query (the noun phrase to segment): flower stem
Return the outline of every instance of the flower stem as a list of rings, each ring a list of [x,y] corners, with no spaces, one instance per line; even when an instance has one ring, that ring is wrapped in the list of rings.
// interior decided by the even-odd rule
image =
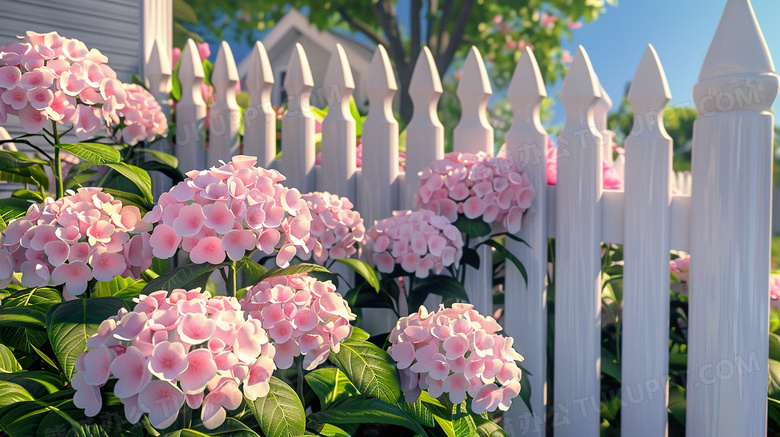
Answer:
[[[229,297],[235,297],[237,290],[237,281],[236,262],[232,260],[228,266],[228,273],[226,286],[227,288],[227,292]]]
[[[301,402],[305,405],[304,393],[303,388],[304,380],[303,357],[299,356],[295,358],[297,373],[297,379],[296,390]]]
[[[62,166],[60,154],[60,148],[58,147],[61,143],[57,128],[57,123],[52,120],[52,129],[54,140],[54,162],[52,168],[54,174],[56,186],[56,199],[62,198],[64,194],[64,190],[62,176]]]

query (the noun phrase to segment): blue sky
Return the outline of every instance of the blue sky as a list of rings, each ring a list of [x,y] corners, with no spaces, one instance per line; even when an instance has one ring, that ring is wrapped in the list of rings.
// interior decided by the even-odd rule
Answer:
[[[620,0],[618,7],[609,7],[595,22],[574,31],[574,40],[563,45],[573,53],[580,44],[588,53],[595,71],[604,87],[616,106],[624,94],[626,85],[632,80],[637,66],[647,44],[653,44],[665,71],[672,95],[671,105],[692,104],[692,87],[697,81],[702,64],[727,0]],[[752,0],[753,8],[776,66],[780,64],[780,27],[776,24],[780,16],[780,0]],[[559,92],[560,85],[548,87],[548,94]]]

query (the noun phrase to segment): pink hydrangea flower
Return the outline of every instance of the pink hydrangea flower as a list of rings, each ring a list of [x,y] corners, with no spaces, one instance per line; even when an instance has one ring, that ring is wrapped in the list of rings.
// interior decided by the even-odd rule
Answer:
[[[218,264],[228,258],[237,261],[253,250],[258,249],[269,255],[277,250],[276,263],[285,268],[296,254],[307,254],[310,235],[311,214],[306,202],[297,190],[284,187],[281,183],[286,178],[277,171],[254,167],[257,157],[235,156],[232,161],[219,167],[201,171],[194,170],[187,173],[187,178],[160,196],[158,204],[143,219],[156,225],[151,235],[150,242],[154,256],[163,259],[171,258],[179,247],[190,254],[192,262]]]
[[[435,161],[422,171],[416,201],[421,208],[429,209],[455,223],[461,215],[468,219],[481,219],[487,223],[502,222],[507,230],[512,233],[519,232],[524,213],[530,207],[535,194],[529,179],[519,166],[506,158],[494,157],[482,152],[476,154],[453,152],[446,155],[443,159]]]
[[[128,422],[136,423],[145,412],[151,424],[159,430],[173,424],[185,402],[193,409],[201,408],[201,420],[208,429],[215,429],[225,421],[225,409],[236,410],[245,396],[252,401],[268,393],[270,376],[275,368],[273,360],[275,350],[259,320],[247,315],[234,297],[212,297],[198,289],[187,291],[181,290],[163,291],[140,296],[132,312],[123,309],[100,325],[98,332],[87,340],[88,349],[78,357],[71,383],[75,389],[74,404],[92,418],[102,409],[100,390],[110,379],[116,379],[114,394],[123,402]]]
[[[438,275],[444,268],[459,264],[462,255],[463,243],[461,233],[446,217],[438,215],[429,210],[409,211],[395,211],[393,217],[377,221],[368,231],[364,248],[364,257],[382,273],[392,273],[396,265],[400,265],[403,270],[420,278],[426,278],[432,269]]]
[[[25,216],[10,223],[2,233],[2,249],[0,257],[0,283],[10,279],[7,253],[12,257],[12,271],[22,273],[21,283],[29,287],[65,284],[65,291],[71,295],[79,295],[85,291],[88,282],[94,278],[105,283],[116,276],[139,278],[141,273],[151,266],[152,252],[147,232],[152,226],[141,219],[140,210],[135,206],[122,204],[100,188],[81,188],[77,191],[56,201],[49,198],[42,205],[32,204]]]
[[[39,133],[49,119],[66,126],[75,126],[74,132],[82,141],[105,130],[106,125],[115,124],[116,111],[126,105],[124,93],[113,94],[109,99],[104,90],[121,83],[116,79],[116,74],[106,63],[108,59],[95,49],[88,49],[81,41],[61,37],[55,32],[43,34],[29,32],[19,41],[0,47],[0,123],[5,123],[7,114],[18,115],[23,128],[29,133]],[[102,111],[94,105],[102,105]]]
[[[513,348],[513,339],[496,333],[503,328],[491,317],[485,317],[476,312],[470,304],[453,304],[452,309],[441,306],[437,312],[429,313],[422,305],[418,312],[400,319],[388,338],[391,345],[388,351],[397,364],[400,373],[402,389],[407,402],[415,402],[423,389],[436,399],[446,392],[451,402],[456,404],[462,402],[468,395],[472,397],[472,410],[477,414],[498,409],[506,412],[520,391],[521,370],[515,362],[524,360]]]
[[[682,282],[687,283],[689,279],[690,265],[690,256],[686,255],[675,259],[670,261],[670,272],[676,275],[678,279]]]
[[[308,206],[312,216],[310,229],[311,235],[307,244],[311,256],[316,263],[323,265],[333,260],[353,257],[357,252],[357,245],[363,241],[365,234],[365,228],[361,217],[358,211],[352,209],[353,205],[347,198],[326,192],[312,192],[302,196]],[[308,259],[309,254],[298,253],[301,259]]]
[[[772,308],[776,308],[780,307],[780,275],[776,274],[770,275],[770,286],[769,290],[770,298],[770,305]]]
[[[168,131],[167,119],[159,103],[147,90],[136,84],[122,84],[122,90],[125,95],[125,104],[120,108],[116,108],[116,115],[124,121],[125,126],[121,131],[123,142],[133,145],[141,141],[152,141],[158,136],[166,136]]]
[[[306,275],[299,274],[265,279],[249,290],[245,298],[241,300],[241,306],[251,317],[260,320],[276,348],[274,360],[279,368],[284,369],[292,366],[294,356],[304,355],[303,365],[308,370],[313,369],[326,360],[331,350],[337,353],[340,349],[340,343],[351,335],[352,328],[349,322],[356,317],[351,311],[349,306],[330,281],[322,282]]]

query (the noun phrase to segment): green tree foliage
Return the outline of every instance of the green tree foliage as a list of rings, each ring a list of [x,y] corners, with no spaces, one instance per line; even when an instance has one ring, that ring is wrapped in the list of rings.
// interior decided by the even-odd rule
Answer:
[[[506,86],[524,45],[533,46],[543,77],[547,83],[554,83],[565,71],[564,52],[560,45],[562,38],[571,38],[571,29],[595,20],[604,9],[606,3],[617,4],[615,0],[409,0],[409,19],[400,19],[397,0],[380,0],[356,2],[351,0],[330,0],[323,2],[306,0],[224,0],[217,2],[206,0],[176,0],[174,4],[178,30],[185,31],[197,23],[218,39],[223,39],[228,28],[239,38],[245,38],[251,43],[261,31],[273,26],[290,7],[307,10],[311,22],[322,29],[343,28],[362,34],[375,43],[385,45],[393,62],[398,76],[401,100],[400,115],[404,123],[411,118],[412,106],[410,97],[405,91],[408,87],[416,60],[423,46],[429,46],[440,74],[445,74],[455,60],[463,58],[469,46],[474,45],[480,50],[489,66],[492,78],[498,87]],[[401,26],[401,22],[408,23],[408,27]]]

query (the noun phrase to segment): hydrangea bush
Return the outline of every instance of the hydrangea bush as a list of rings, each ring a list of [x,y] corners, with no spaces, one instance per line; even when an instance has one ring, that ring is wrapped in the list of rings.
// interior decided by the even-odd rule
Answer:
[[[30,32],[19,41],[0,48],[0,124],[16,116],[29,134],[12,140],[34,148],[36,156],[0,149],[1,181],[28,184],[0,202],[0,371],[0,435],[262,435],[276,437],[307,434],[344,435],[371,432],[381,423],[382,432],[438,435],[459,427],[474,435],[477,426],[491,434],[502,430],[485,412],[505,409],[526,383],[510,338],[499,336],[497,322],[458,302],[467,300],[462,284],[469,233],[456,226],[458,219],[427,210],[399,212],[368,230],[349,199],[325,192],[302,193],[284,185],[285,177],[275,170],[256,167],[256,157],[236,156],[216,167],[180,172],[175,158],[147,146],[168,133],[167,119],[155,98],[140,83],[122,84],[101,53],[74,39]],[[523,173],[498,159],[483,157],[468,166],[470,179],[460,180],[484,205],[483,223],[498,221],[513,229],[534,196]],[[444,308],[428,317],[413,295],[406,303],[416,316],[400,319],[405,330],[391,334],[389,353],[385,346],[388,333],[371,336],[360,328],[364,307],[396,305],[402,276],[419,280],[432,294],[444,289],[455,290]],[[150,171],[161,170],[174,181],[173,188],[154,199]],[[338,261],[356,271],[356,276],[328,271]],[[426,186],[449,184],[447,176],[430,174]],[[65,151],[75,157],[66,177],[61,168]],[[485,191],[481,189],[493,175],[507,179]],[[440,361],[439,347],[449,370],[429,367]],[[363,254],[381,271],[360,260]],[[413,348],[412,361],[404,353]]]

